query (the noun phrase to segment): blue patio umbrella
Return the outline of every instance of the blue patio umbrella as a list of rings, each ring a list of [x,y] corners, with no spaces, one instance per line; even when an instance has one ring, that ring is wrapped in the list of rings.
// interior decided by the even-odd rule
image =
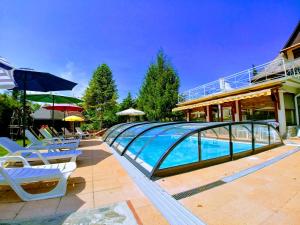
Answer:
[[[23,132],[23,145],[25,145],[25,140],[26,118],[26,91],[38,91],[43,92],[56,91],[60,91],[71,90],[78,84],[56,76],[50,73],[45,72],[41,72],[30,69],[25,68],[17,69],[5,62],[0,61],[0,68],[7,71],[7,74],[11,75],[15,85],[14,90],[20,90],[24,92],[23,105],[23,126],[22,124]],[[0,86],[1,88],[1,83]]]

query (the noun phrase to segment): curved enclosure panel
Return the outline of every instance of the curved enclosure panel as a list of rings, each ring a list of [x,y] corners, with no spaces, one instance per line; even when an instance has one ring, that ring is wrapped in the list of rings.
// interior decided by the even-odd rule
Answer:
[[[119,136],[120,135],[127,130],[133,127],[137,126],[141,124],[147,124],[144,122],[142,123],[128,123],[116,128],[117,129],[115,129],[109,134],[107,136],[105,141],[110,145],[113,144],[113,143]]]
[[[119,127],[115,127],[107,136],[106,141],[109,145],[113,143],[114,148],[118,153],[122,154],[147,176],[152,177],[158,177],[165,176],[191,170],[224,162],[260,152],[282,144],[282,140],[275,128],[269,124],[257,122],[236,122],[200,123],[176,123],[136,123],[124,124]]]
[[[127,124],[128,123],[120,123],[122,124],[118,124],[111,127],[106,131],[102,138],[104,141],[105,141],[107,137],[111,132],[119,127],[120,127]]]
[[[115,141],[113,145],[114,148],[120,153],[122,153],[125,148],[131,141],[133,139],[142,132],[153,127],[158,126],[161,124],[159,123],[151,123],[149,124],[141,124],[137,126],[133,127],[132,127],[121,134]]]

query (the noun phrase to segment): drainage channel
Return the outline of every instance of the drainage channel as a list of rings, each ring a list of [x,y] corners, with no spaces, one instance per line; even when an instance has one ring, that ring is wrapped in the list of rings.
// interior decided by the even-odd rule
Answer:
[[[171,225],[180,225],[184,224],[193,225],[206,225],[201,219],[197,217],[187,209],[179,202],[177,201],[170,195],[154,182],[148,178],[138,170],[125,158],[116,153],[114,150],[105,143],[108,148],[110,148],[113,154],[120,163],[122,165],[129,175],[135,182],[141,190],[161,213]]]
[[[257,165],[241,171],[232,175],[225,177],[224,178],[205,185],[201,186],[191,189],[172,195],[173,198],[177,200],[183,199],[197,194],[208,190],[219,186],[233,181],[255,172],[273,164],[291,155],[300,151],[299,147],[292,150],[286,152],[280,155],[270,159],[262,163]]]

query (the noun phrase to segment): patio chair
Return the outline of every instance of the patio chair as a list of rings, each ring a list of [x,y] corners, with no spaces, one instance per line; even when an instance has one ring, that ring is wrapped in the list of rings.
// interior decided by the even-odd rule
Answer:
[[[39,131],[46,140],[51,141],[52,141],[52,144],[63,143],[63,144],[76,143],[76,149],[79,145],[80,141],[79,139],[66,139],[52,136],[51,133],[49,133],[46,129],[42,128]]]
[[[46,149],[50,150],[63,149],[68,149],[72,150],[76,149],[77,145],[76,143],[54,143],[51,141],[45,139],[41,140],[38,139],[32,132],[27,129],[25,131],[25,135],[30,142],[30,144],[26,147],[33,149]]]
[[[86,137],[90,138],[92,134],[91,134],[88,132],[83,132],[80,127],[77,127],[75,128],[77,133],[80,137],[82,140],[82,138],[86,138]]]
[[[76,133],[74,134],[67,129],[68,128],[63,127],[62,130],[65,136],[70,138],[74,138],[81,139],[81,136],[80,135]]]
[[[82,154],[83,153],[79,150],[59,151],[60,150],[53,151],[49,150],[45,152],[41,152],[40,150],[22,147],[15,142],[6,137],[0,137],[0,146],[1,146],[9,152],[7,156],[13,156],[20,155],[24,157],[27,161],[43,161],[45,165],[46,164],[50,164],[48,160],[69,159],[69,157],[71,162],[75,162],[78,156]]]
[[[61,138],[65,138],[64,137],[62,132],[58,132],[54,127],[48,127],[50,128],[46,128],[48,132],[50,132],[52,135],[53,136]]]
[[[64,132],[58,132],[55,128],[51,127],[48,128],[50,129],[47,129],[48,132],[52,134],[52,136],[58,137],[62,139],[69,140],[74,140],[74,138],[78,138],[78,135],[73,135],[71,132],[70,136],[68,133],[68,135],[63,133]]]
[[[0,185],[9,185],[23,201],[28,201],[46,199],[60,197],[65,195],[67,186],[67,179],[76,168],[76,163],[74,162],[63,163],[43,165],[37,166],[32,166],[21,156],[8,156],[0,158]],[[35,182],[46,181],[51,181],[54,180],[58,180],[56,187],[50,191],[45,193],[32,194],[25,191],[21,185]],[[20,161],[23,163],[23,167],[11,168],[6,168],[5,164],[11,161]]]

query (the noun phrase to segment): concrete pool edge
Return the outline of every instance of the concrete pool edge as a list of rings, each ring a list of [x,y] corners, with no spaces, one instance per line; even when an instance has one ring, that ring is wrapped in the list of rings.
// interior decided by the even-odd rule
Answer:
[[[105,143],[107,147],[111,150],[114,156],[120,163],[137,185],[153,204],[157,208],[170,224],[179,225],[183,224],[187,224],[204,225],[205,223],[201,219],[196,216],[179,202],[175,200],[172,196],[165,191],[157,184],[148,178],[140,171],[125,158],[121,156],[111,147]]]

